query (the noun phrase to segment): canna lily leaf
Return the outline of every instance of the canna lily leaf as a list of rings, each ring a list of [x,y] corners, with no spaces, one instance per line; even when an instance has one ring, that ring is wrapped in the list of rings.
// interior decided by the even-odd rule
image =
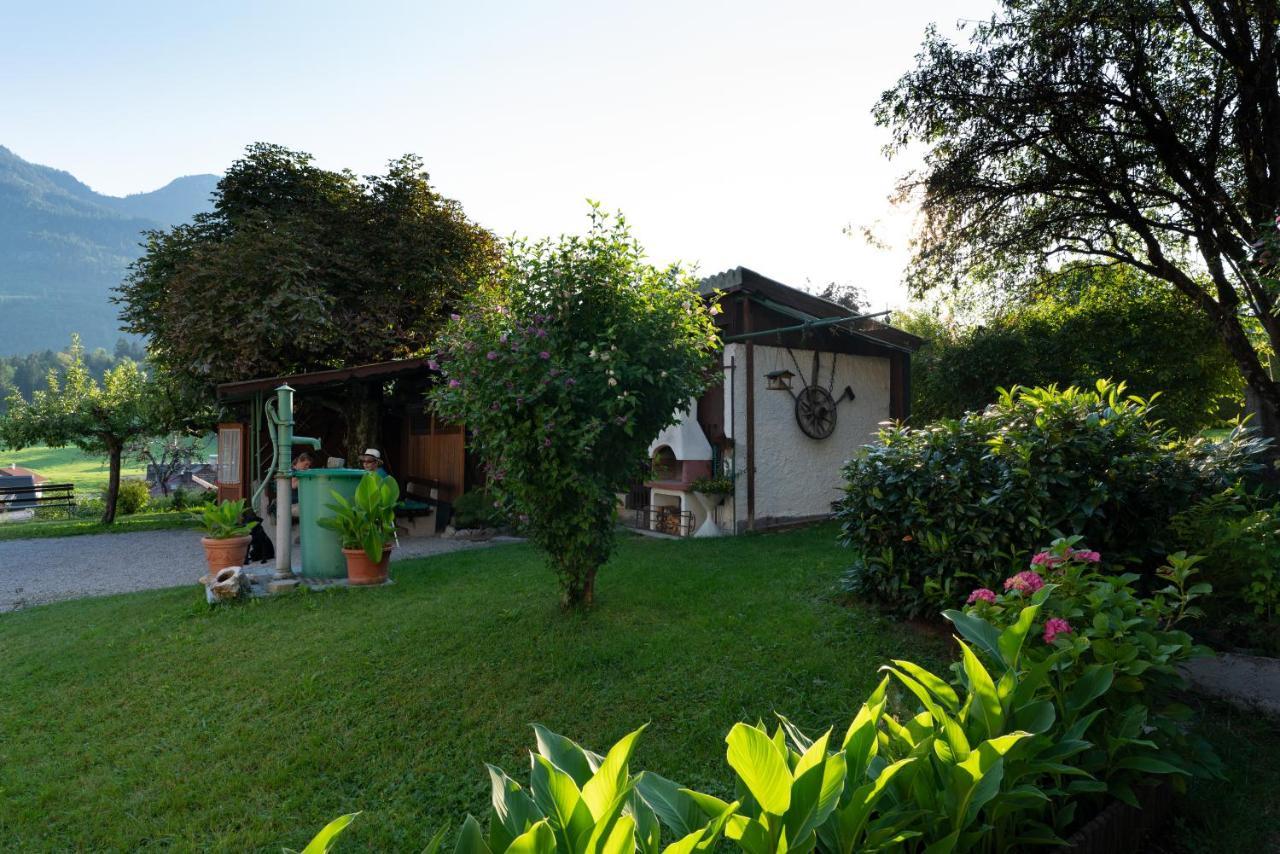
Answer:
[[[761,730],[738,722],[726,737],[728,763],[738,775],[754,799],[765,812],[780,816],[785,814],[791,803],[791,789],[792,777],[785,756],[775,743]]]
[[[837,804],[844,783],[845,767],[843,754],[826,755],[830,733],[828,729],[801,758],[794,771],[794,780],[791,787],[791,803],[784,817],[784,825],[789,839],[796,845],[804,840],[820,825],[826,820]]]
[[[533,724],[539,753],[558,768],[568,774],[579,787],[584,786],[589,781],[601,758],[595,757],[596,761],[593,765],[590,757],[594,756],[571,740],[555,733],[537,723]]]
[[[611,844],[615,830],[623,815],[624,808],[628,805],[631,793],[634,787],[634,780],[630,780],[619,792],[612,802],[602,809],[594,824],[585,826],[581,832],[582,837],[574,841],[573,850],[589,854],[601,854]],[[634,848],[635,826],[633,817],[628,816],[629,826],[627,841]]]
[[[448,826],[444,825],[430,839],[421,854],[439,854],[443,847],[444,840],[447,834]]]
[[[975,716],[980,723],[983,735],[988,739],[1003,731],[1003,710],[993,681],[990,675],[967,644],[960,642],[963,656],[963,670],[967,679],[972,701],[969,707],[971,717]]]
[[[1003,661],[999,642],[1000,634],[996,628],[984,620],[955,610],[947,610],[942,612],[944,617],[953,623],[958,631],[964,638],[978,647],[991,656],[992,660]]]
[[[532,754],[531,788],[535,804],[548,821],[556,836],[557,847],[567,852],[576,852],[575,842],[589,833],[593,822],[591,814],[572,778],[541,755]]]
[[[331,821],[317,833],[303,850],[301,854],[326,854],[331,848],[337,836],[343,832],[360,813],[358,812],[340,816]]]
[[[1017,668],[1019,656],[1026,637],[1040,609],[1040,604],[1036,603],[1022,609],[1017,620],[1001,632],[997,643],[1001,659],[1007,668]]]
[[[638,739],[645,728],[645,725],[625,736],[612,747],[589,781],[582,787],[582,797],[594,817],[599,820],[602,812],[617,796],[624,787],[628,777],[628,765]]]
[[[960,702],[954,690],[943,680],[927,670],[909,661],[895,659],[892,663],[908,673],[930,691],[950,713],[954,714],[959,710]]]
[[[487,765],[491,780],[492,816],[488,843],[490,848],[497,851],[504,851],[515,838],[523,834],[529,825],[542,817],[527,792],[501,770],[492,765]]]
[[[697,831],[705,820],[704,812],[695,798],[677,784],[655,773],[646,771],[638,775],[636,790],[647,806],[656,813],[660,822],[678,836],[684,837]]]
[[[462,826],[460,834],[454,849],[454,854],[492,854],[484,839],[480,826],[473,816],[468,815]]]
[[[557,850],[555,833],[552,829],[548,820],[543,819],[531,826],[528,830],[513,841],[503,854],[553,854]]]

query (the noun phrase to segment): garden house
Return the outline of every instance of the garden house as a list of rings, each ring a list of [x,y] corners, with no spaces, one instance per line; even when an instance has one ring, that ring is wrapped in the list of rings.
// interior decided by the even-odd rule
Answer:
[[[843,463],[872,438],[881,422],[908,417],[910,356],[922,341],[871,317],[739,267],[708,278],[700,284],[704,298],[716,300],[720,310],[716,319],[725,343],[720,358],[724,380],[692,402],[678,423],[664,431],[650,446],[651,470],[624,500],[625,511],[637,527],[678,535],[732,533],[820,518],[831,514],[831,503],[838,498]]]
[[[389,470],[407,494],[452,503],[473,481],[475,474],[465,451],[463,426],[444,422],[424,408],[424,392],[434,380],[426,359],[405,359],[338,369],[262,378],[218,385],[217,400],[238,419],[218,425],[218,498],[231,499],[251,496],[263,479],[272,477],[272,449],[264,406],[274,398],[276,388],[285,383],[295,390],[294,434],[319,438],[321,447],[313,453],[321,467],[331,458],[339,458],[352,466],[363,448],[379,447]],[[309,449],[299,446],[294,453]]]

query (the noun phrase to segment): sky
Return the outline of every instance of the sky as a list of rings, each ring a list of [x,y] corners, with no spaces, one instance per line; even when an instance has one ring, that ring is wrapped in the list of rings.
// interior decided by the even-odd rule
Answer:
[[[156,189],[179,175],[222,171],[254,140],[310,151],[322,167],[372,174],[406,151],[422,155],[437,190],[460,201],[470,217],[500,235],[551,236],[585,229],[588,198],[624,212],[655,263],[681,260],[706,275],[740,265],[792,285],[814,289],[832,281],[864,288],[875,311],[907,304],[901,281],[914,214],[889,203],[895,182],[911,167],[915,154],[888,160],[881,151],[889,137],[870,116],[879,94],[910,68],[928,24],[953,34],[958,20],[989,16],[995,0],[901,0],[883,5],[855,2],[464,2],[129,2],[0,2],[5,31],[0,60],[0,143],[27,160],[67,170],[99,192],[118,195]],[[867,227],[887,246],[873,247],[860,234]]]

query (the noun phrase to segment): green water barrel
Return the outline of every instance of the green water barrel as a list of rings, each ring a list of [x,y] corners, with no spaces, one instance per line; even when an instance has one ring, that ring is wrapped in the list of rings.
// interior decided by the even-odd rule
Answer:
[[[341,542],[338,533],[321,526],[317,520],[335,515],[326,505],[333,501],[331,490],[351,501],[358,484],[365,472],[359,469],[347,469],[314,468],[293,473],[299,480],[299,530],[301,561],[300,573],[304,578],[325,579],[339,579],[347,576],[345,557],[341,552]]]

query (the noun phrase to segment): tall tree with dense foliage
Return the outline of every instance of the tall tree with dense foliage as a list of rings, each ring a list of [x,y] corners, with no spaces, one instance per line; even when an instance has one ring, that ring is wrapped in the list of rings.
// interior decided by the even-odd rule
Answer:
[[[463,313],[452,318],[443,331],[438,357],[442,380],[430,397],[439,412],[468,426],[471,446],[486,463],[493,492],[546,555],[559,580],[566,606],[588,606],[593,602],[595,577],[614,547],[616,492],[624,491],[644,464],[649,444],[711,381],[719,336],[694,279],[678,266],[652,267],[621,216],[611,217],[592,207],[590,232],[553,241],[512,242],[502,272],[481,287]]]
[[[398,358],[424,350],[443,317],[495,263],[499,255],[492,235],[467,219],[459,204],[436,193],[418,157],[406,156],[391,162],[386,174],[363,178],[316,167],[308,154],[262,143],[251,146],[218,183],[212,212],[197,215],[191,224],[147,233],[146,254],[134,264],[116,299],[129,330],[150,337],[151,358],[175,375],[204,390],[220,382]]]
[[[1071,265],[1033,285],[1033,300],[1011,306],[978,324],[948,323],[923,312],[894,315],[896,325],[925,339],[925,346],[912,357],[912,423],[920,424],[982,410],[997,399],[997,387],[1052,385],[1091,387],[1099,377],[1125,381],[1131,393],[1147,398],[1160,393],[1153,411],[1166,424],[1187,435],[1237,416],[1243,397],[1243,385],[1238,370],[1206,317],[1182,295],[1136,271],[1124,268]]]
[[[34,391],[29,402],[15,392],[9,396],[7,413],[0,417],[0,445],[15,449],[43,443],[52,447],[74,446],[87,453],[107,457],[110,472],[102,523],[114,523],[119,492],[122,457],[132,442],[167,433],[203,419],[204,415],[180,392],[164,380],[147,377],[137,363],[127,359],[106,371],[100,384],[90,373],[78,338],[73,338],[65,371],[50,370],[44,389]]]
[[[1280,340],[1276,256],[1262,253],[1261,239],[1276,228],[1280,202],[1280,3],[1163,0],[1004,0],[993,18],[974,27],[967,48],[954,45],[930,29],[914,68],[880,98],[876,118],[892,130],[896,149],[922,142],[927,146],[923,170],[906,178],[903,191],[918,196],[923,213],[911,278],[917,290],[970,276],[1010,287],[1061,257],[1085,257],[1133,266],[1182,293],[1208,318],[1241,372],[1268,435],[1280,435],[1280,386],[1265,368],[1245,326],[1255,319],[1273,348]]]

